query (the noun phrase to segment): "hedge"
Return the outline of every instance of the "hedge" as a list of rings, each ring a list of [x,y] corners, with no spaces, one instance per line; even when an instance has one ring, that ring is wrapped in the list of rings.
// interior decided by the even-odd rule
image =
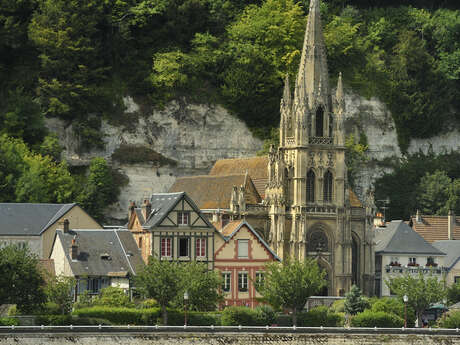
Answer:
[[[404,324],[404,320],[400,317],[394,314],[381,311],[376,312],[369,310],[365,310],[365,311],[356,315],[352,317],[351,322],[351,327],[372,327],[393,328],[402,327]]]
[[[454,310],[448,312],[445,317],[441,317],[438,321],[438,326],[442,328],[460,328],[460,311],[456,310]]]
[[[299,313],[297,322],[298,326],[305,327],[318,327],[322,326],[327,327],[338,327],[343,326],[344,322],[344,318],[342,314],[330,312],[327,307],[323,306],[318,307],[314,308],[307,312]]]
[[[35,324],[40,325],[58,326],[73,325],[112,325],[109,321],[105,319],[95,318],[81,317],[69,315],[38,315],[35,320]]]
[[[0,326],[10,326],[14,325],[15,326],[19,325],[19,320],[15,318],[9,317],[2,317],[4,318],[0,318]]]
[[[266,305],[262,305],[257,307],[253,309],[247,307],[237,306],[226,307],[222,313],[221,324],[224,326],[236,326],[240,325],[245,326],[261,326],[272,325],[276,320],[276,315],[272,308]]]
[[[221,315],[217,313],[207,312],[199,312],[191,311],[187,313],[187,324],[194,326],[200,326],[221,325]],[[184,311],[172,310],[168,310],[168,325],[177,326],[183,326],[185,319]]]
[[[158,308],[139,309],[131,308],[119,308],[96,306],[97,307],[84,308],[73,311],[73,315],[81,317],[95,318],[108,320],[110,322],[115,325],[156,325],[160,316],[160,309]]]

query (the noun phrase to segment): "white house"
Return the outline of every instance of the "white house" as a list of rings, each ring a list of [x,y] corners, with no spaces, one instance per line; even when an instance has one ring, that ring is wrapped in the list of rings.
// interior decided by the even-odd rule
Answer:
[[[429,243],[408,225],[399,219],[388,223],[383,227],[375,227],[375,272],[376,276],[375,287],[375,296],[391,296],[390,290],[386,283],[389,279],[400,276],[404,274],[419,274],[419,272],[429,275],[434,275],[440,279],[444,279],[447,271],[444,264],[445,253],[440,250]]]

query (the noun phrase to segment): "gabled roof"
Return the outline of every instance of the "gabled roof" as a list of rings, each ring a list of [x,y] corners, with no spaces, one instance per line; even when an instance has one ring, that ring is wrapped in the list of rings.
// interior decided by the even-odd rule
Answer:
[[[445,253],[446,253],[446,257],[444,259],[444,266],[450,269],[457,264],[457,263],[460,259],[460,240],[444,240],[440,241],[433,242],[433,246]]]
[[[239,174],[241,175],[232,175],[212,176],[208,175],[185,177],[177,178],[175,182],[169,191],[174,192],[185,191],[196,203],[200,209],[226,209],[230,208],[231,197],[233,186],[240,187],[242,184],[245,188],[245,199],[247,204],[259,204],[262,200],[253,183],[249,175]]]
[[[423,237],[426,241],[431,242],[443,240],[448,240],[448,216],[441,216],[421,215],[421,222],[417,222],[416,216],[412,216],[411,218],[413,225],[413,229]],[[455,226],[453,230],[453,240],[460,240],[460,217],[456,217]]]
[[[268,156],[262,156],[258,157],[239,158],[227,159],[217,160],[208,175],[216,176],[237,175],[243,175],[247,173],[251,178],[257,191],[263,199],[265,196],[265,189],[268,182],[268,172],[267,168],[268,164]]]
[[[144,265],[140,252],[131,233],[126,230],[105,230],[71,230],[67,233],[63,233],[62,230],[57,230],[56,236],[60,241],[55,241],[54,246],[61,242],[66,256],[74,276],[123,276],[136,274],[137,269]],[[78,253],[77,260],[71,260],[70,253],[70,247],[75,237],[78,248]]]
[[[401,254],[421,254],[442,256],[446,254],[444,253],[427,242],[409,226],[404,222],[400,220],[395,220],[386,224],[386,227],[376,228],[375,233],[375,253],[378,254],[390,253]]]
[[[224,240],[228,243],[238,232],[245,225],[250,231],[259,241],[273,256],[276,260],[281,261],[281,260],[259,234],[253,229],[251,225],[244,220],[236,220],[228,223],[220,232],[223,236]]]
[[[76,203],[66,204],[25,203],[0,203],[0,235],[36,236],[40,235],[74,207]]]
[[[151,207],[152,211],[143,225],[142,228],[148,230],[153,228],[159,225],[168,215],[176,206],[182,199],[186,200],[192,208],[202,219],[210,228],[214,229],[214,228],[207,218],[202,216],[200,210],[193,200],[184,192],[178,192],[176,193],[157,193],[152,195],[150,199]]]

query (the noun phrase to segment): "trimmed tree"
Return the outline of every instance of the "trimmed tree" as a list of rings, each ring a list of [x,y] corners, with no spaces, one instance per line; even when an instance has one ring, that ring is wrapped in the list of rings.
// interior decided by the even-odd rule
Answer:
[[[414,276],[407,274],[403,276],[391,279],[386,282],[391,291],[395,294],[402,300],[404,295],[408,295],[408,305],[412,307],[415,310],[417,319],[417,327],[422,327],[422,315],[425,309],[429,308],[431,304],[441,302],[446,297],[447,293],[444,281],[439,281],[438,278],[432,275],[426,276],[421,272],[419,272],[418,276]]]
[[[48,301],[56,304],[59,308],[61,314],[64,315],[70,313],[72,309],[73,303],[72,289],[76,286],[76,282],[75,278],[63,276],[50,277],[47,283],[46,289],[46,293]]]
[[[297,261],[287,261],[283,263],[274,262],[266,265],[265,273],[265,278],[262,283],[256,285],[258,292],[263,296],[264,300],[275,308],[292,309],[292,319],[293,325],[297,325],[297,312],[303,309],[309,297],[317,293],[327,282],[324,280],[325,272],[321,271],[317,263],[314,259],[307,259],[303,262]]]
[[[369,308],[369,304],[367,301],[362,295],[362,293],[360,289],[355,285],[353,285],[351,289],[345,296],[346,298],[344,304],[344,311],[348,314],[352,315],[356,315],[358,313],[363,312],[368,306]]]

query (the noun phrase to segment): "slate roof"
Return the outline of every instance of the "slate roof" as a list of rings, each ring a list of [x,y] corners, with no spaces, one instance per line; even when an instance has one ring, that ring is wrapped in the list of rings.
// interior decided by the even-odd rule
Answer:
[[[386,227],[376,228],[375,233],[375,253],[378,254],[388,253],[409,254],[423,254],[441,256],[446,254],[444,253],[426,241],[416,232],[404,222],[400,220],[397,220],[386,223]]]
[[[445,253],[446,253],[446,257],[444,259],[444,266],[450,269],[460,260],[460,240],[444,240],[440,241],[433,242],[433,246]]]
[[[413,225],[413,229],[423,237],[427,241],[431,243],[432,242],[443,240],[448,240],[448,216],[439,216],[421,215],[422,221],[417,223],[415,215],[411,217]],[[456,225],[453,232],[453,240],[460,240],[460,217],[456,217]]]
[[[267,168],[268,164],[268,156],[261,156],[259,157],[238,158],[228,159],[223,159],[216,161],[209,174],[213,176],[238,175],[243,175],[247,172],[251,178],[253,183],[259,194],[262,198],[265,198],[265,188],[268,181],[268,172]]]
[[[185,192],[181,191],[182,192],[168,193],[156,193],[151,195],[150,201],[152,210],[146,221],[142,225],[143,229],[149,230],[159,225],[176,206],[182,199],[185,199],[195,211],[200,215],[203,220],[209,227],[213,228],[212,224],[211,224],[207,218],[202,216],[198,207],[192,199]],[[135,213],[139,216],[141,209],[137,208]],[[144,220],[142,214],[140,214],[140,220]]]
[[[245,198],[247,204],[259,204],[262,200],[249,175],[240,174],[234,175],[212,176],[208,175],[185,177],[177,178],[175,182],[169,191],[174,192],[185,191],[196,203],[200,209],[226,209],[230,208],[230,204],[233,186],[245,185]]]
[[[273,256],[276,260],[281,261],[281,260],[265,241],[252,227],[247,221],[243,220],[236,220],[230,222],[224,227],[220,231],[225,241],[229,242],[234,235],[244,226],[245,226],[256,236],[259,241]]]
[[[47,229],[78,204],[56,204],[34,203],[0,203],[0,235],[34,236],[39,236]]]
[[[61,230],[57,230],[56,237],[62,244],[68,261],[75,276],[123,276],[136,274],[137,270],[144,265],[141,254],[131,233],[126,230],[83,230],[71,230],[66,234]],[[78,253],[77,260],[71,260],[69,249],[75,236],[78,247]],[[108,253],[108,260],[102,257]],[[60,242],[55,241],[55,246]]]

